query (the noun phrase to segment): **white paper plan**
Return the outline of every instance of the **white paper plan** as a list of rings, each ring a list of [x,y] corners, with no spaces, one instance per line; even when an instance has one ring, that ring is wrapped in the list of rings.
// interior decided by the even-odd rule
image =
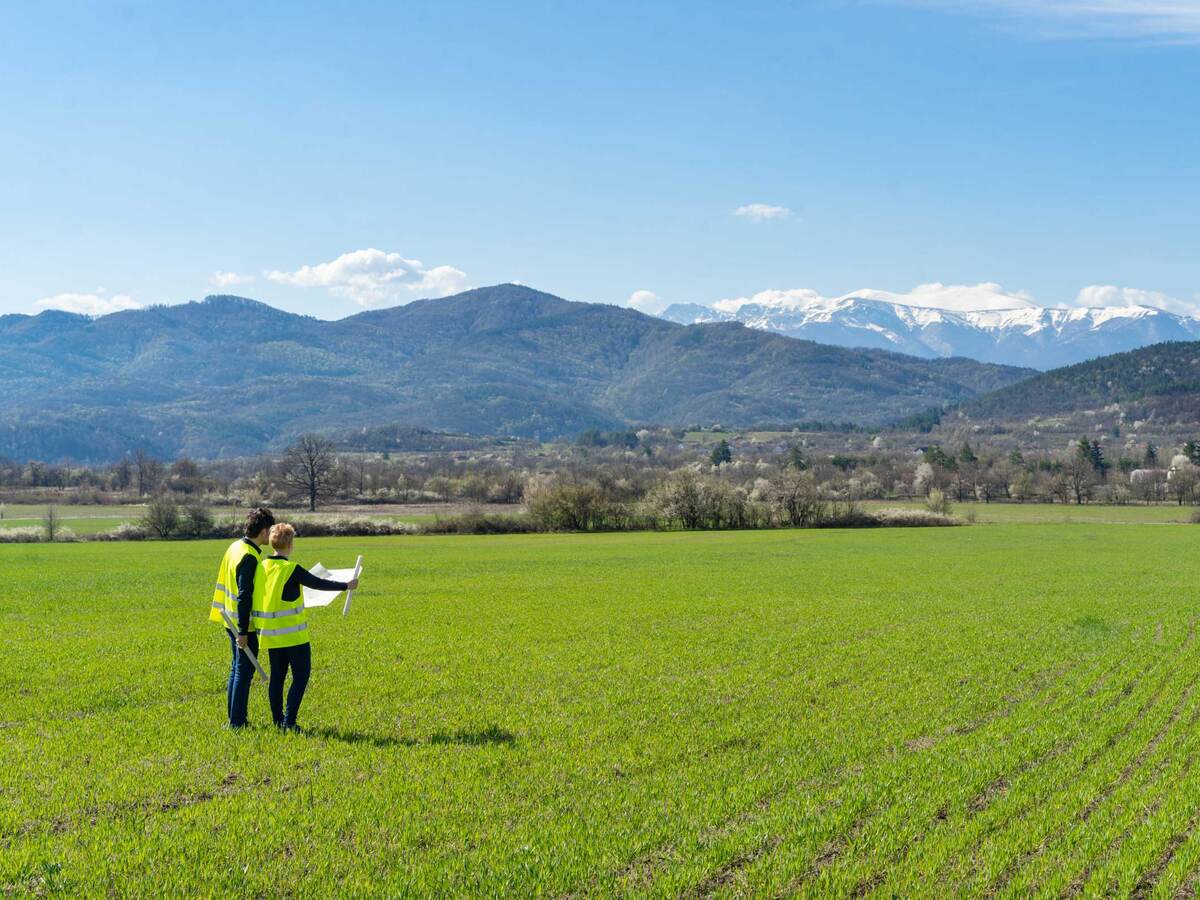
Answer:
[[[308,569],[312,574],[323,579],[344,582],[348,582],[358,577],[361,573],[362,564],[360,555],[355,566],[350,568],[334,569],[327,569],[319,562]],[[302,588],[305,608],[322,607],[330,605],[342,592],[338,591],[321,591],[306,586]]]

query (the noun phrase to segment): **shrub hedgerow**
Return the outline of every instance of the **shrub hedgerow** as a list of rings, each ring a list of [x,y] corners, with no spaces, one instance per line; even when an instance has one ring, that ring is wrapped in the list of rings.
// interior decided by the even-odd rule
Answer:
[[[140,524],[132,522],[126,522],[109,531],[97,533],[91,536],[91,540],[102,541],[140,541],[148,539],[149,535]]]
[[[873,515],[883,527],[940,527],[962,525],[961,521],[951,516],[933,512],[923,509],[901,508],[885,508],[874,511]]]
[[[422,525],[419,530],[422,534],[504,534],[533,533],[539,530],[536,523],[527,517],[511,515],[489,515],[479,512],[468,512],[457,516],[439,517],[433,522]]]
[[[880,527],[885,524],[878,516],[866,511],[854,501],[833,501],[820,519],[814,521],[811,527],[826,528],[863,528]]]
[[[309,537],[369,536],[412,534],[417,532],[417,527],[411,524],[390,520],[344,517],[338,517],[330,519],[298,519],[291,522],[298,536]]]
[[[199,502],[190,502],[183,507],[182,516],[177,527],[177,533],[184,536],[196,538],[214,536],[215,524],[213,517],[209,509]]]
[[[0,529],[0,543],[35,543],[44,541],[44,533],[41,527],[16,527]]]

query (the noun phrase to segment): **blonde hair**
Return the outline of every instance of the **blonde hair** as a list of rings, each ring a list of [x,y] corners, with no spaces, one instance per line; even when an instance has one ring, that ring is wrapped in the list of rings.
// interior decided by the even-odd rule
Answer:
[[[269,542],[272,548],[277,550],[282,548],[291,546],[294,540],[295,530],[291,524],[285,523],[279,523],[272,526],[269,533]]]

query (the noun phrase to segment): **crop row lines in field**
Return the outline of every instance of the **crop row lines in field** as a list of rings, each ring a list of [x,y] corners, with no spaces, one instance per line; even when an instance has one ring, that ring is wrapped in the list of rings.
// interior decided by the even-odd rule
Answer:
[[[921,869],[927,878],[937,878],[949,893],[955,876],[945,867],[955,860],[962,861],[976,858],[982,851],[989,835],[1007,822],[1019,821],[1039,800],[1038,784],[1055,783],[1069,777],[1063,767],[1083,752],[1084,760],[1079,769],[1083,770],[1098,757],[1085,741],[1092,726],[1089,720],[1104,716],[1115,708],[1108,703],[1110,691],[1117,707],[1128,700],[1135,690],[1119,689],[1094,693],[1080,702],[1080,691],[1072,685],[1081,679],[1065,680],[1048,707],[1031,705],[1025,708],[1020,721],[1005,723],[1013,728],[1011,735],[1023,734],[1022,742],[1012,745],[1019,759],[1006,764],[1003,755],[996,757],[992,734],[984,734],[978,748],[963,747],[963,757],[987,759],[986,749],[991,749],[992,763],[1004,769],[1003,776],[991,775],[987,786],[966,805],[966,818],[949,814],[949,835],[958,839],[925,848]],[[897,884],[892,892],[902,894],[917,889],[917,885]],[[939,809],[947,801],[934,797],[925,804]],[[1151,696],[1167,682],[1168,674],[1150,692]],[[1137,667],[1138,660],[1130,659],[1127,667]],[[935,817],[938,826],[945,820]],[[1034,748],[1029,756],[1024,748]],[[1008,802],[997,805],[1002,798]],[[898,826],[906,827],[903,819]]]
[[[1192,816],[1184,830],[1174,833],[1154,864],[1142,877],[1134,887],[1131,897],[1142,900],[1150,895],[1159,882],[1178,849],[1188,840],[1200,821],[1200,816]],[[1155,813],[1161,804],[1161,800],[1159,806],[1155,806]]]
[[[988,847],[1009,855],[1009,862],[991,878],[986,890],[989,895],[1003,892],[1011,878],[1057,836],[1057,831],[1045,836],[1034,846],[1028,847],[1012,856],[1001,839],[1008,839],[1008,833],[1025,825],[1031,815],[1045,815],[1047,805],[1054,798],[1080,784],[1087,790],[1086,781],[1088,773],[1100,769],[1108,757],[1120,754],[1127,739],[1134,734],[1134,728],[1145,714],[1148,704],[1143,704],[1132,716],[1125,719],[1117,731],[1108,735],[1099,746],[1092,749],[1085,755],[1074,770],[1042,772],[1040,782],[1026,786],[1029,799],[998,823],[1003,830],[990,832],[970,851],[970,858],[976,861],[971,871],[976,878],[987,877],[988,869],[979,865]],[[1150,697],[1156,698],[1165,684],[1165,680]],[[1016,836],[1019,842],[1027,829],[1023,828]],[[1069,763],[1072,756],[1063,757],[1065,763]]]
[[[1161,735],[1178,720],[1180,711],[1195,684],[1195,678],[1183,688],[1181,698],[1169,711],[1165,722],[1159,723],[1147,715],[1155,708],[1171,680],[1169,670],[1138,707],[1134,715],[1123,720],[1118,728],[1087,756],[1078,770],[1068,778],[1057,778],[1046,784],[1049,794],[1043,793],[1034,810],[1033,821],[1043,823],[1041,828],[1024,828],[1017,841],[1032,833],[1042,833],[1037,842],[1017,852],[1000,872],[991,878],[986,890],[991,895],[1004,892],[1016,874],[1062,837],[1075,822],[1084,822],[1145,760],[1161,740]],[[1131,752],[1132,758],[1113,782],[1104,777],[1108,766],[1098,764],[1117,760]],[[1157,729],[1148,735],[1138,725],[1146,725]],[[1026,813],[1017,820],[1027,825],[1030,820]],[[1000,838],[994,834],[993,847]]]
[[[929,820],[927,825],[904,840],[899,847],[888,854],[876,870],[860,880],[852,892],[857,897],[866,896],[886,881],[887,872],[903,863],[913,849],[923,843],[929,832],[945,825],[951,816],[951,801],[944,797],[930,818],[927,808],[915,812],[918,816],[924,813]],[[1021,762],[1008,774],[998,775],[982,790],[966,803],[968,819],[983,812],[995,798],[1008,790],[1014,779],[1046,762],[1054,755],[1066,749],[1063,745],[1055,745],[1044,752]]]
[[[1181,702],[1169,723],[1165,724],[1138,757],[1124,768],[1119,777],[1088,803],[1073,822],[1042,850],[1035,865],[1029,867],[1013,884],[1013,892],[1044,890],[1047,877],[1066,886],[1061,888],[1062,896],[1074,896],[1086,889],[1093,870],[1120,851],[1134,830],[1154,817],[1182,779],[1190,773],[1198,751],[1192,741],[1175,744],[1162,744],[1166,737],[1179,722],[1185,704]],[[1193,703],[1193,708],[1182,728],[1184,739],[1189,738],[1200,715],[1200,706]],[[1083,870],[1070,881],[1068,873],[1080,857],[1080,844],[1088,847]],[[1164,752],[1155,757],[1156,765],[1146,765],[1161,745]],[[1186,701],[1192,701],[1193,680]],[[1107,837],[1114,831],[1119,831],[1116,838]],[[1131,811],[1141,806],[1136,815]]]
[[[870,810],[867,810],[844,832],[838,835],[825,846],[813,861],[809,869],[787,883],[782,891],[775,895],[777,899],[794,895],[807,885],[815,882],[844,855],[846,851],[864,831],[870,819]]]
[[[1025,703],[1024,717],[1043,724],[1046,720],[1044,711],[1032,702],[1048,691],[1059,695],[1069,706],[1078,696],[1078,688],[1071,688],[1070,683],[1090,678],[1096,684],[1096,675],[1081,671],[1074,680],[1062,678],[1071,667],[1060,665],[1047,670],[1028,682],[1025,690],[1017,696],[1011,694],[1001,708],[979,717],[972,723],[974,727],[951,729],[959,737],[996,725],[1014,708]],[[794,877],[785,885],[784,894],[803,889],[843,857],[848,846],[856,843],[871,821],[864,811],[860,808],[860,816],[846,827],[834,824],[823,847],[818,847],[801,875]],[[1019,763],[1008,774],[1019,773],[1039,765],[1063,747],[1054,746]],[[878,871],[860,878],[855,886],[860,893],[874,889],[882,881],[882,873]],[[921,841],[925,837],[922,833],[909,837],[891,856],[893,862],[903,859],[912,845]],[[948,818],[945,798],[937,798],[938,811],[930,814],[935,826]],[[882,771],[868,770],[860,773],[860,781],[876,784],[887,778]],[[987,806],[977,798],[963,804],[971,817]],[[1097,664],[1110,671],[1115,665],[1109,660],[1097,660]],[[898,787],[908,782],[908,778],[892,773]],[[1007,785],[1004,775],[989,783],[993,791],[1001,781]],[[903,824],[907,825],[916,819],[905,810]],[[880,769],[887,765],[888,759],[884,757],[874,760]],[[884,795],[877,795],[876,801],[882,803]]]
[[[1173,791],[1174,785],[1168,782],[1154,797],[1150,804],[1145,807],[1133,822],[1126,825],[1114,841],[1106,841],[1108,854],[1119,852],[1136,828],[1144,824],[1158,814],[1168,797]],[[1089,859],[1079,873],[1075,875],[1060,893],[1060,897],[1069,900],[1080,895],[1087,885],[1091,876],[1100,860]],[[1155,770],[1153,776],[1154,781],[1165,779],[1169,768],[1165,758]],[[1194,752],[1187,756],[1178,776],[1185,776],[1191,768],[1196,757]]]
[[[731,860],[706,878],[685,896],[700,898],[710,898],[717,894],[719,890],[732,884],[740,872],[765,855],[773,851],[781,843],[781,838],[772,835],[765,838],[755,847]]]
[[[95,827],[100,820],[138,814],[169,813],[179,809],[209,802],[220,798],[250,795],[269,787],[278,795],[298,789],[300,783],[280,783],[267,776],[251,781],[244,781],[235,773],[230,773],[215,787],[192,792],[180,791],[166,798],[153,798],[91,805],[47,819],[28,820],[19,824],[14,830],[0,835],[0,846],[10,846],[15,839],[22,838],[39,831],[54,834],[65,834],[76,828]]]
[[[1136,835],[1139,839],[1137,846],[1131,846],[1118,858],[1112,860],[1091,878],[1085,892],[1123,893],[1131,896],[1170,895],[1184,889],[1187,881],[1188,868],[1176,870],[1172,865],[1178,851],[1188,843],[1200,816],[1200,811],[1193,801],[1184,814],[1185,820],[1177,822],[1178,816],[1167,812],[1148,822]],[[1200,785],[1193,776],[1186,784],[1173,785],[1172,794],[1187,790],[1194,793]],[[1189,868],[1195,864],[1193,859],[1187,863]]]
[[[760,831],[761,823],[778,803],[803,791],[814,797],[834,787],[852,771],[862,773],[861,765],[852,764],[815,776],[776,786],[762,793],[750,806],[703,829],[696,839],[697,846],[703,847],[718,839],[726,839],[741,831]],[[708,896],[734,881],[739,873],[752,864],[775,850],[782,841],[777,837],[769,835],[760,839],[748,849],[736,854],[698,882],[687,893],[693,896]],[[679,847],[673,842],[666,842],[640,854],[613,873],[614,880],[626,890],[632,887],[648,888],[670,861],[679,857]],[[810,816],[823,814],[836,799],[830,796],[809,812]]]
[[[1021,704],[1031,701],[1054,689],[1074,664],[1060,663],[1034,674],[1015,691],[1010,691],[998,706],[968,720],[965,724],[946,727],[947,734],[957,737],[968,735],[1000,720]],[[817,816],[827,813],[831,803],[835,803],[839,784],[852,777],[859,781],[869,781],[868,767],[890,765],[894,752],[881,746],[875,755],[849,762],[819,777],[802,779],[805,789],[819,793],[829,791],[828,800],[812,812]],[[644,886],[654,879],[659,869],[679,854],[679,849],[668,843],[643,852],[617,870],[614,876],[618,882],[627,884],[632,875]],[[758,800],[752,809],[746,810],[707,829],[707,833],[755,828],[776,800],[796,789],[786,787],[772,791]],[[824,869],[836,862],[845,846],[854,836],[835,829],[823,848],[817,849],[802,881],[817,878]],[[729,875],[756,861],[779,845],[774,840],[765,851],[758,846],[739,852],[716,870]],[[712,748],[681,750],[674,762],[674,766],[686,759],[707,756]],[[655,760],[650,766],[625,772],[629,774],[667,767],[669,761]],[[1097,664],[1112,665],[1110,660],[1096,660]],[[866,827],[866,816],[858,824],[859,828]],[[715,876],[711,874],[699,883],[704,883]],[[707,843],[703,834],[699,844]],[[729,877],[716,880],[723,884]]]

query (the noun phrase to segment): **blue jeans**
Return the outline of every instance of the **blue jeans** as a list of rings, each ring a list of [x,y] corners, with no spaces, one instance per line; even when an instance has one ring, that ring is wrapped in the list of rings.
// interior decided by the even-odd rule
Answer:
[[[268,694],[273,720],[277,726],[289,728],[295,725],[297,716],[311,672],[311,644],[307,642],[299,645],[281,648],[268,649],[270,664]],[[286,711],[283,702],[284,683],[289,667],[292,674],[292,683],[288,691]]]
[[[235,633],[225,629],[230,641],[232,656],[230,673],[227,685],[227,713],[230,726],[236,728],[245,726],[247,722],[247,711],[250,688],[255,672],[254,666],[237,645]],[[249,649],[257,656],[258,648],[258,633],[249,633],[248,638]]]

